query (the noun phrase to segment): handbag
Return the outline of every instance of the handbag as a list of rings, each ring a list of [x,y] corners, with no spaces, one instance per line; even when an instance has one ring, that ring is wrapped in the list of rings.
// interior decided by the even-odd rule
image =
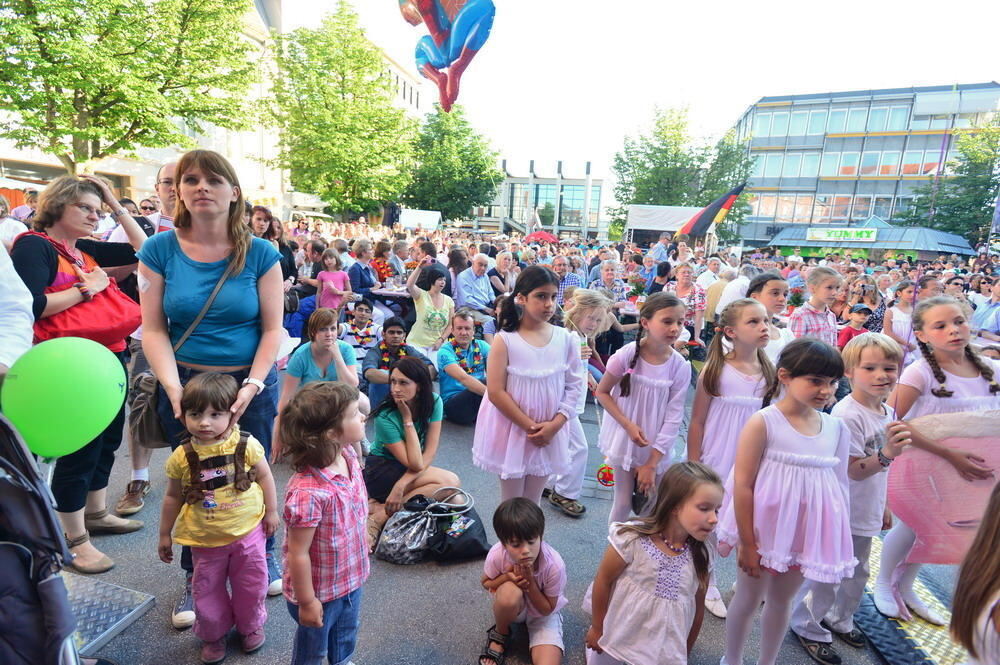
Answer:
[[[119,344],[141,324],[141,311],[139,305],[120,290],[114,278],[109,278],[109,285],[91,298],[51,316],[37,319],[34,325],[34,343],[62,337],[79,337],[91,340],[108,347]],[[45,238],[56,252],[58,256],[70,265],[86,270],[87,263],[69,254],[65,247],[45,234],[31,231],[21,236],[35,235]],[[65,289],[46,290],[46,294],[59,292]]]
[[[300,297],[297,291],[290,289],[286,291],[285,290],[283,299],[284,311],[287,315],[298,311],[300,304]]]
[[[144,447],[153,449],[171,446],[157,411],[158,391],[159,382],[151,369],[132,377],[130,389],[133,396],[130,406],[127,424],[131,440],[137,442]],[[183,344],[184,344],[207,313],[225,282],[233,272],[233,264],[230,263],[217,283],[197,316],[173,346],[174,355]]]
[[[452,487],[441,487],[430,496],[416,495],[405,503],[403,509],[393,514],[386,523],[378,543],[375,554],[379,559],[402,565],[409,565],[422,562],[428,556],[431,541],[438,532],[443,520],[447,524],[472,510],[474,501],[464,490]],[[462,504],[452,502],[457,495],[464,497],[466,503]]]
[[[464,561],[484,557],[489,551],[490,547],[484,525],[474,507],[470,507],[466,512],[455,516],[443,516],[438,518],[437,531],[428,541],[428,557],[440,563]]]

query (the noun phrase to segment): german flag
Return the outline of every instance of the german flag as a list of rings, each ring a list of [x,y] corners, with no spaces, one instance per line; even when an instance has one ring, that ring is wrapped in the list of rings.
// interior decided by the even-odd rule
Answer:
[[[746,186],[744,182],[710,204],[697,213],[675,233],[675,238],[681,235],[685,235],[697,237],[706,235],[714,224],[723,221],[735,202]]]

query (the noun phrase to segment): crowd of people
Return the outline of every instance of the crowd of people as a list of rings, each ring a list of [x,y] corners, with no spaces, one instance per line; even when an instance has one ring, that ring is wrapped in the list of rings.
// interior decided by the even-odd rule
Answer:
[[[93,312],[103,292],[117,288],[140,304],[141,316],[104,321],[99,339],[134,376],[151,369],[158,380],[157,411],[172,449],[159,525],[159,558],[169,563],[180,544],[179,599],[171,617],[175,628],[193,627],[205,663],[221,662],[233,627],[250,653],[265,644],[266,596],[283,594],[297,627],[291,663],[347,663],[354,652],[369,556],[386,521],[412,497],[462,485],[458,474],[435,465],[444,421],[474,427],[471,461],[498,478],[501,500],[492,517],[498,542],[486,557],[481,585],[491,594],[495,623],[486,634],[480,665],[503,664],[513,623],[527,623],[532,663],[561,663],[567,566],[544,537],[543,498],[567,516],[585,517],[582,489],[592,443],[615,472],[607,549],[582,605],[593,618],[586,642],[588,663],[686,663],[706,610],[726,620],[725,664],[739,665],[754,616],[763,601],[759,664],[773,665],[788,628],[817,663],[841,663],[832,639],[863,649],[867,639],[852,620],[868,580],[871,539],[888,528],[873,599],[885,616],[946,623],[913,589],[919,565],[906,563],[915,532],[886,509],[886,469],[911,446],[929,451],[967,480],[990,479],[994,471],[972,452],[946,448],[907,424],[918,415],[1000,409],[1000,266],[988,250],[969,262],[950,255],[930,261],[831,254],[711,251],[666,233],[650,246],[573,239],[549,243],[445,229],[429,231],[298,219],[286,224],[265,207],[248,204],[232,166],[217,153],[197,149],[158,169],[154,196],[136,205],[93,176],[57,178],[17,216],[0,220],[4,250],[0,254],[0,371],[69,313]],[[135,532],[150,486],[151,449],[128,436],[132,473],[123,494],[109,511],[108,482],[134,388],[114,421],[93,442],[55,462],[52,490],[77,573],[100,574],[115,564],[90,541],[90,534]],[[1000,660],[1000,564],[981,562],[1000,545],[1000,499],[996,490],[956,590],[951,632],[979,664]],[[740,572],[728,607],[715,581],[714,562],[734,551]],[[591,395],[604,414],[598,441],[589,441],[580,420]],[[276,486],[270,465],[286,460],[295,472],[284,489]]]

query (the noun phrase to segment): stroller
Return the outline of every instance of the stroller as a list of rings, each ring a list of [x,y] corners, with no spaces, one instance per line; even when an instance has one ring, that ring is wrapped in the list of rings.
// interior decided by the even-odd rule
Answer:
[[[47,485],[39,474],[32,455],[11,423],[0,414],[0,571],[0,615],[3,619],[3,627],[0,631],[0,663],[7,665],[79,665],[80,661],[73,640],[76,621],[60,571],[64,562],[71,558],[54,507],[54,500]]]

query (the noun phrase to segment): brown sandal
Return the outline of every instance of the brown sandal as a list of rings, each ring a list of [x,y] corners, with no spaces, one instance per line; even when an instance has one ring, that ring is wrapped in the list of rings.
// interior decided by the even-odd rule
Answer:
[[[101,559],[96,563],[89,566],[85,566],[76,562],[76,555],[71,561],[67,562],[67,566],[74,571],[83,574],[97,574],[105,572],[113,568],[115,564],[113,560],[105,554],[102,553]],[[90,536],[88,532],[84,532],[84,534],[76,538],[70,539],[67,534],[66,539],[67,547],[71,550],[90,541]]]
[[[125,524],[111,525],[102,524],[99,522],[109,515],[109,511],[105,509],[92,513],[85,513],[85,526],[88,531],[96,534],[100,533],[119,534],[130,533],[142,529],[144,525],[143,521],[128,519],[124,520]]]

